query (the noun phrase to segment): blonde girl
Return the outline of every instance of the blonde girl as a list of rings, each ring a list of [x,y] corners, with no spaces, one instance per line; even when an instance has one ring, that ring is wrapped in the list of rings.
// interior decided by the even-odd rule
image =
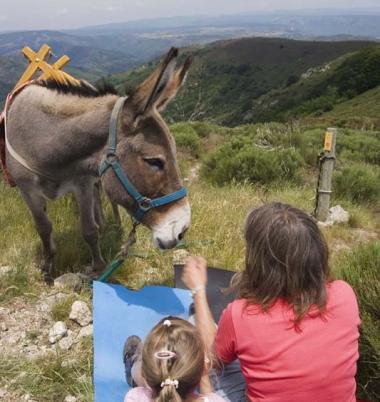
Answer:
[[[196,327],[187,321],[176,317],[167,317],[159,322],[149,333],[142,346],[135,343],[135,348],[140,349],[142,353],[138,353],[132,368],[132,375],[137,387],[131,389],[125,397],[125,402],[221,402],[225,400],[212,392],[212,388],[208,376],[209,360],[206,356],[205,346]],[[124,362],[128,363],[128,356],[134,355],[128,347],[128,339],[125,347],[129,352]]]

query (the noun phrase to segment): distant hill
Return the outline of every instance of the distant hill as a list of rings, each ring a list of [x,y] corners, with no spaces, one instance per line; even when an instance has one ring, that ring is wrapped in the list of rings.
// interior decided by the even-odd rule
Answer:
[[[95,81],[102,77],[115,72],[124,70],[137,66],[140,62],[129,54],[119,51],[107,49],[107,47],[99,47],[94,39],[88,38],[52,31],[30,31],[26,32],[17,32],[2,34],[0,36],[0,105],[5,96],[14,85],[28,64],[26,60],[21,53],[21,49],[26,45],[30,47],[34,50],[38,50],[42,44],[47,43],[52,47],[54,54],[49,61],[54,62],[56,58],[64,54],[68,54],[71,60],[69,66],[66,70],[79,78],[83,78],[91,81]]]
[[[208,31],[214,35],[218,35],[217,30],[219,30],[219,40],[224,33],[228,37],[236,37],[236,33],[241,32],[238,36],[243,37],[242,31],[246,31],[247,35],[266,36],[276,36],[296,38],[329,37],[344,35],[349,35],[357,37],[380,38],[380,9],[340,9],[330,10],[326,9],[281,11],[269,12],[259,12],[250,14],[224,15],[206,16],[208,15],[186,16],[139,20],[85,27],[80,29],[69,31],[75,34],[105,35],[119,33],[131,33],[135,34],[153,32],[157,34],[181,34],[186,36],[192,33],[204,34]]]
[[[351,54],[347,54],[326,64],[308,70],[300,76],[294,74],[286,87],[273,90],[255,100],[252,105],[251,110],[244,115],[245,122],[262,121],[285,120],[307,116],[313,116],[318,117],[331,110],[344,110],[348,108],[343,106],[339,109],[339,104],[349,101],[348,105],[355,103],[356,96],[360,105],[365,99],[357,96],[359,95],[380,85],[380,45],[373,45]],[[369,116],[374,107],[370,105],[368,109],[364,107],[353,112],[352,117]]]
[[[350,41],[336,42],[299,41],[286,39],[250,38],[244,38],[213,43],[205,46],[189,48],[184,53],[193,55],[194,63],[185,86],[168,109],[167,113],[168,117],[174,120],[201,119],[211,120],[223,124],[232,125],[269,119],[272,115],[266,117],[263,107],[261,113],[257,114],[254,106],[256,101],[267,94],[280,89],[285,91],[297,81],[301,75],[309,70],[326,64],[348,53],[354,52],[369,46],[371,42]],[[154,68],[152,63],[134,71],[115,75],[110,77],[111,81],[121,89],[125,84],[132,87],[147,75]],[[277,103],[277,97],[270,100]]]
[[[331,111],[326,112],[317,117],[309,116],[303,119],[311,123],[323,123],[325,125],[337,125],[341,127],[346,127],[364,130],[380,130],[380,86],[367,91],[360,95],[356,96],[350,100],[339,103],[334,106]]]

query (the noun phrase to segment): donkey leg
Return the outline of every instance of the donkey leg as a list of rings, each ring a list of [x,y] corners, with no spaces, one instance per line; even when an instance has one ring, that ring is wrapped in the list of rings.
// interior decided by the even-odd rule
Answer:
[[[75,196],[79,207],[81,227],[83,237],[89,246],[92,256],[92,266],[94,271],[102,271],[106,265],[102,257],[99,245],[99,240],[98,227],[95,220],[94,211],[94,206],[95,202],[94,198],[94,188],[92,183],[88,183],[77,188],[75,192]]]
[[[103,231],[104,227],[104,215],[101,200],[101,185],[99,182],[94,185],[94,214],[95,220],[98,226],[100,231]]]
[[[35,223],[36,229],[41,239],[43,247],[44,262],[42,267],[41,267],[44,279],[46,283],[51,284],[53,280],[52,278],[52,274],[54,259],[56,248],[52,236],[52,224],[48,218],[46,211],[46,200],[41,194],[22,192],[22,195],[30,210]]]
[[[117,227],[118,225],[121,229],[122,225],[121,219],[118,207],[118,205],[112,202],[111,202],[114,218],[117,225]]]

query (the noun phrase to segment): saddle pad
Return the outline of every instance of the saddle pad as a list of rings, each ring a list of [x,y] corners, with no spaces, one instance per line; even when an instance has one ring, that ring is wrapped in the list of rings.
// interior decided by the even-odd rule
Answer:
[[[164,317],[169,315],[178,316],[186,319],[189,315],[189,308],[192,301],[189,291],[158,286],[150,286],[137,291],[129,290],[122,286],[103,283],[95,281],[93,285],[94,344],[94,372],[95,402],[122,402],[129,387],[125,379],[124,367],[122,354],[125,340],[128,336],[136,335],[143,339],[153,326]]]
[[[226,306],[235,299],[235,294],[231,293],[226,294],[223,290],[229,287],[231,279],[235,272],[225,270],[218,268],[208,267],[208,282],[206,290],[207,297],[209,305],[215,321],[218,322],[221,314]],[[174,265],[175,277],[175,284],[176,288],[186,289],[181,279],[183,265]]]

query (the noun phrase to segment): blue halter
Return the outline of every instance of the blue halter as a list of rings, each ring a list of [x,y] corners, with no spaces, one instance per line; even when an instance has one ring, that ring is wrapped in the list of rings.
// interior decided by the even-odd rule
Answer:
[[[123,171],[123,170],[116,155],[117,139],[117,134],[118,120],[120,112],[123,107],[127,97],[121,97],[116,102],[112,111],[111,115],[109,131],[108,148],[106,154],[101,163],[98,170],[99,176],[102,176],[110,167],[112,169],[122,185],[129,195],[133,198],[137,205],[137,210],[132,214],[136,221],[140,222],[148,211],[154,208],[168,204],[183,198],[187,195],[187,190],[183,187],[177,191],[161,197],[153,199],[148,198],[140,194],[134,185],[130,181]]]

